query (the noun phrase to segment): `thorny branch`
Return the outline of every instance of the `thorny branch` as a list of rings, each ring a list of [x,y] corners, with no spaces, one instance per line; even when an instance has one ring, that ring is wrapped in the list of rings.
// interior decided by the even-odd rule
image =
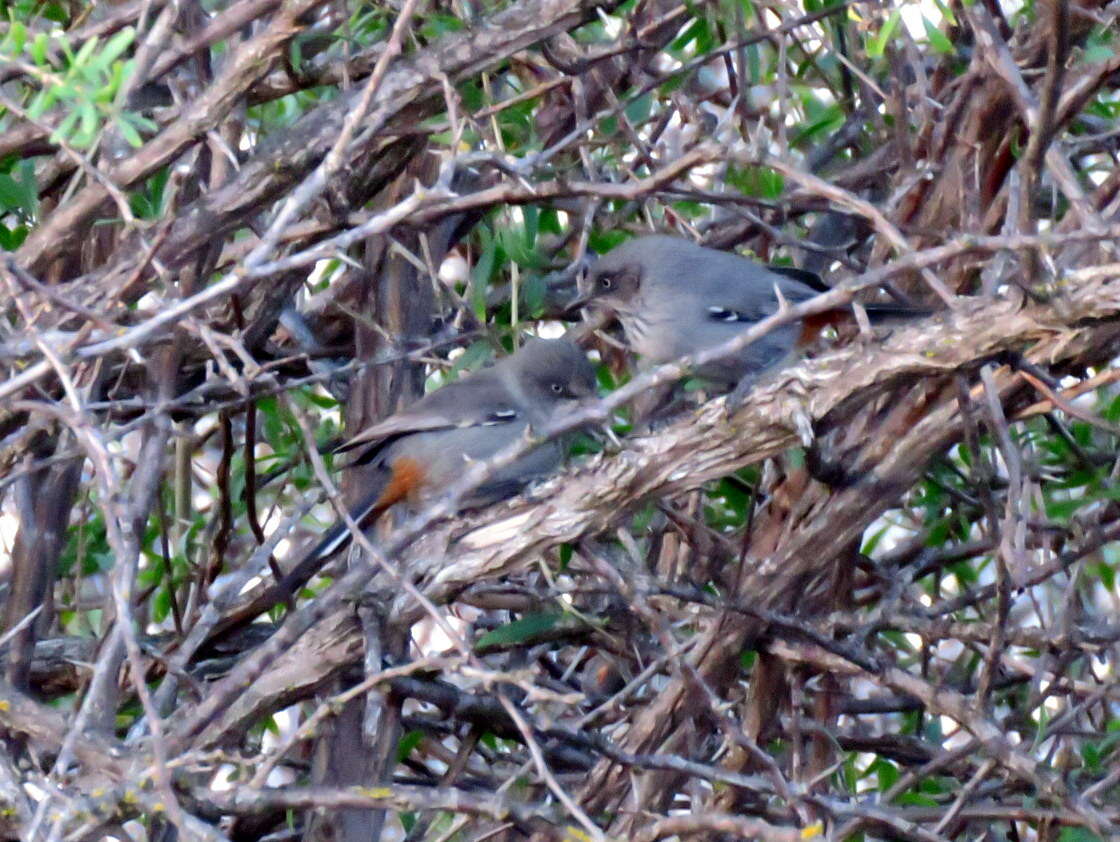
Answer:
[[[455,1],[382,5],[240,0],[210,11],[157,2],[115,4],[71,17],[40,51],[6,54],[0,204],[31,182],[35,202],[2,205],[5,305],[0,350],[0,552],[10,557],[4,599],[0,833],[16,839],[106,838],[130,818],[186,838],[368,838],[390,832],[363,816],[422,817],[403,838],[689,838],[1061,838],[1060,827],[1116,835],[1115,672],[1117,414],[1113,360],[1120,345],[1120,181],[1108,112],[1116,91],[1115,8],[1089,1],[1014,12],[989,3],[948,12],[923,35],[867,3],[724,14],[720,6],[523,0],[476,11]],[[369,535],[350,522],[356,550],[292,594],[275,587],[270,558],[288,570],[334,510],[346,511],[321,455],[339,431],[334,400],[390,412],[407,376],[444,378],[516,343],[519,327],[556,332],[586,253],[645,230],[670,231],[771,259],[831,258],[830,291],[760,321],[727,346],[619,378],[627,361],[610,329],[588,323],[567,328],[595,352],[609,390],[488,461],[469,465],[440,498]],[[781,326],[875,295],[885,286],[942,308],[930,318],[848,341],[767,373],[742,399],[685,397],[646,430],[629,430],[634,402]],[[133,70],[87,146],[62,133],[68,99],[41,114],[35,98],[131,26]],[[328,735],[356,702],[376,697],[396,705],[404,734],[385,780],[343,778]],[[535,444],[589,425],[602,431],[561,475],[487,511],[459,512],[464,494]],[[403,661],[381,662],[356,613],[405,640]],[[147,113],[140,147],[117,146],[116,116]]]

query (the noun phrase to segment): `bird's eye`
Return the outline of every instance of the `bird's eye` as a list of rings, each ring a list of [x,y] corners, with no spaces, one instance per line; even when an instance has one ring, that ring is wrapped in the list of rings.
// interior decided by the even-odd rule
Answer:
[[[611,289],[613,284],[613,279],[607,275],[602,275],[599,280],[599,284],[602,289],[607,290]]]
[[[563,393],[564,389],[563,385],[557,382],[550,383],[550,388],[553,393],[558,395]]]

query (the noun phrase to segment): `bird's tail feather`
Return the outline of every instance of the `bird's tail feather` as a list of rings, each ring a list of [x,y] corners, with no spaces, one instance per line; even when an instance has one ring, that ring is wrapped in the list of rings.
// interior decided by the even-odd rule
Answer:
[[[875,302],[863,304],[869,318],[873,322],[879,322],[889,319],[918,319],[927,317],[933,313],[931,309],[894,303]]]
[[[284,577],[279,586],[291,595],[309,581],[327,560],[349,545],[354,535],[345,522],[339,521],[334,524],[313,548],[306,553],[301,559]],[[369,526],[388,508],[404,497],[392,488],[396,475],[386,473],[378,477],[371,491],[349,510],[350,518],[363,529]]]
[[[343,521],[333,525],[316,545],[280,580],[255,597],[252,601],[239,607],[222,618],[211,631],[200,652],[208,645],[233,630],[244,626],[265,611],[282,602],[291,603],[293,595],[314,576],[328,559],[350,544],[352,533]],[[390,506],[404,496],[398,496],[390,502],[386,502],[394,477],[387,472],[379,472],[371,482],[371,490],[359,503],[350,509],[351,518],[364,529]]]

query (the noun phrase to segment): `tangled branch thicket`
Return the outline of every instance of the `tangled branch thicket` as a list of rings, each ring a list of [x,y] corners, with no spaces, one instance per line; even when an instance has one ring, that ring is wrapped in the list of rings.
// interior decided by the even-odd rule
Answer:
[[[705,2],[251,0],[9,3],[0,46],[0,378],[0,653],[0,834],[20,840],[720,839],[1101,840],[1120,836],[1119,468],[1120,288],[1120,7],[1114,2]],[[472,464],[449,494],[381,526],[293,590],[276,584],[368,480],[360,471],[331,471],[330,443],[518,345],[526,332],[553,335],[568,327],[595,353],[603,396],[542,436],[594,421],[601,433],[578,439],[568,470],[493,508],[456,513],[455,497],[494,466]],[[756,325],[744,342],[796,317],[886,293],[937,311],[884,334],[852,336],[764,376],[740,402],[687,389],[663,418],[635,424],[634,401],[686,375],[695,360],[637,370],[609,324],[565,324],[580,265],[630,236],[656,229],[822,274],[833,291]]]

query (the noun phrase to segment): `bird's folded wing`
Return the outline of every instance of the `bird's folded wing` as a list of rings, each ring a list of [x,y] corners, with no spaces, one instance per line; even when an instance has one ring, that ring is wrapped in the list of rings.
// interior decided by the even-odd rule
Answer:
[[[710,272],[693,284],[693,293],[703,305],[704,315],[709,322],[740,323],[751,324],[771,315],[779,309],[778,290],[787,304],[794,305],[813,297],[820,292],[807,282],[814,275],[780,267],[768,267],[731,255],[723,255]]]
[[[367,427],[335,449],[336,454],[363,448],[363,452],[348,464],[352,465],[369,462],[386,443],[414,433],[511,423],[519,417],[518,408],[514,405],[508,390],[490,370],[485,370],[436,390],[402,411]]]

